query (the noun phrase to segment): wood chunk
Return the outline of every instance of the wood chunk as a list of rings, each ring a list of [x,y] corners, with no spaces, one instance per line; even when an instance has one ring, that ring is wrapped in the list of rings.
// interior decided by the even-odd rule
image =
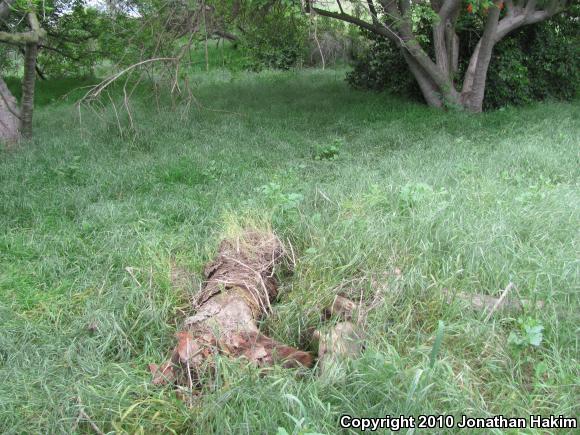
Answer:
[[[342,320],[335,324],[325,331],[315,331],[314,338],[318,340],[318,366],[320,375],[325,376],[331,373],[335,373],[339,370],[342,363],[360,356],[364,348],[364,340],[359,328],[351,320],[354,313],[358,307],[356,303],[342,296],[337,296],[330,307],[324,311]]]

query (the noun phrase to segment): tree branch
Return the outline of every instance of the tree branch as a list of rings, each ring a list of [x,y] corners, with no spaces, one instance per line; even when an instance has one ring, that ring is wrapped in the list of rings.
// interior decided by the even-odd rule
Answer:
[[[30,43],[38,43],[40,39],[37,33],[33,31],[28,32],[14,33],[4,32],[0,32],[0,42],[11,43],[20,45]]]
[[[13,33],[7,32],[0,32],[0,42],[19,44],[23,45],[28,44],[38,44],[46,35],[46,31],[41,28],[35,13],[31,12],[32,13],[28,13],[28,18],[29,24],[32,30],[28,32]]]
[[[564,11],[566,2],[556,0],[552,0],[548,6],[548,8],[543,10],[535,10],[536,0],[529,0],[524,8],[517,7],[513,7],[512,12],[507,14],[504,18],[499,21],[495,34],[494,39],[496,43],[502,39],[511,32],[525,25],[533,24],[544,21],[556,14]]]
[[[320,15],[332,18],[351,23],[361,28],[368,30],[372,32],[386,37],[391,40],[395,41],[398,45],[401,41],[397,34],[384,25],[371,24],[361,19],[345,13],[341,13],[333,12],[323,9],[312,7],[315,12]]]

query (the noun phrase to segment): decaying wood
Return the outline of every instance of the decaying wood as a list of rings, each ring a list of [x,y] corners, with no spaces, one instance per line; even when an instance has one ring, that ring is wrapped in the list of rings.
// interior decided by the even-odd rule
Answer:
[[[221,242],[216,259],[204,268],[205,283],[194,305],[197,310],[194,315],[186,319],[183,330],[177,333],[178,344],[173,351],[169,360],[160,366],[150,365],[154,384],[164,384],[168,382],[194,387],[199,384],[204,371],[211,370],[213,357],[218,354],[236,358],[243,358],[260,367],[281,364],[285,367],[311,366],[313,361],[310,354],[278,342],[262,334],[257,327],[257,321],[270,311],[270,304],[277,294],[277,283],[272,270],[284,254],[279,240],[273,233],[247,232],[236,238]]]
[[[331,327],[323,331],[319,330],[314,332],[314,339],[318,341],[318,368],[320,376],[336,375],[339,370],[342,363],[360,356],[364,348],[364,342],[363,335],[359,327],[352,321],[358,309],[358,305],[354,302],[342,296],[336,296],[330,307],[325,310],[325,314],[337,320]]]
[[[445,288],[442,292],[447,303],[452,303],[454,300],[458,300],[463,303],[469,305],[472,309],[483,312],[492,313],[505,310],[510,311],[521,311],[526,307],[534,307],[540,310],[544,305],[544,301],[537,301],[535,304],[529,300],[505,297],[502,299],[487,295],[479,294],[471,294],[464,292],[453,292]],[[506,292],[502,294],[508,294]]]

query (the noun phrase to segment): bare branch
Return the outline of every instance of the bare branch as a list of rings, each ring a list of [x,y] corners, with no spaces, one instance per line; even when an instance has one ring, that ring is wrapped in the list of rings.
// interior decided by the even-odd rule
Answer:
[[[94,99],[98,97],[102,92],[104,90],[113,83],[120,77],[138,67],[147,64],[155,62],[172,61],[176,61],[178,58],[170,57],[162,57],[158,58],[154,58],[145,60],[134,64],[111,76],[107,78],[100,83],[93,87],[83,96],[79,102],[80,103],[90,99]]]
[[[354,16],[344,13],[339,13],[317,8],[315,7],[311,7],[315,12],[320,15],[332,18],[351,23],[361,28],[368,30],[372,32],[386,37],[400,44],[400,39],[396,33],[391,30],[386,26],[378,24],[372,24]]]

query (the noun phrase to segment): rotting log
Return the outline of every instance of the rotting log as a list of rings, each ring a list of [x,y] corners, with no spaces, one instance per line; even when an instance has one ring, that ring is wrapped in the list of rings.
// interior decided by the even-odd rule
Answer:
[[[185,319],[184,328],[176,334],[178,342],[168,361],[160,366],[150,364],[154,384],[163,384],[171,382],[193,388],[199,387],[205,371],[212,369],[215,356],[219,354],[235,358],[244,358],[259,367],[265,367],[277,364],[287,367],[311,366],[313,362],[311,354],[280,343],[262,334],[257,327],[257,321],[270,312],[271,304],[277,293],[277,283],[274,273],[274,267],[284,255],[282,244],[274,234],[254,231],[248,231],[238,237],[221,241],[216,259],[204,268],[204,285],[194,304],[196,314]]]

